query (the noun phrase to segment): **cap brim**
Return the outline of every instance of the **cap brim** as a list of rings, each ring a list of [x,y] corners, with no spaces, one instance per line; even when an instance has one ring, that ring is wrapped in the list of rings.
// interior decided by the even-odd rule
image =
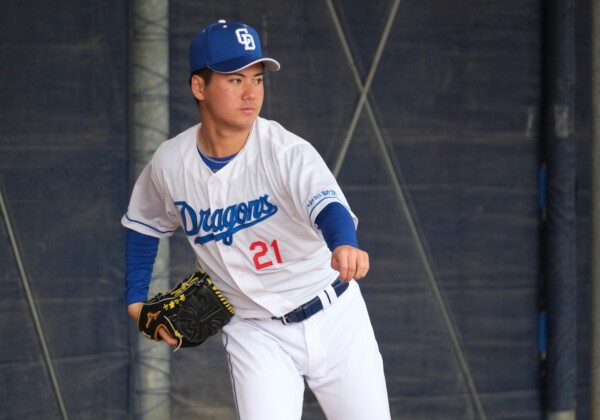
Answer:
[[[276,71],[280,70],[280,64],[276,60],[269,58],[261,58],[248,62],[248,57],[242,57],[220,63],[216,63],[208,66],[211,70],[221,73],[234,73],[261,62],[263,63],[265,68],[272,71]]]

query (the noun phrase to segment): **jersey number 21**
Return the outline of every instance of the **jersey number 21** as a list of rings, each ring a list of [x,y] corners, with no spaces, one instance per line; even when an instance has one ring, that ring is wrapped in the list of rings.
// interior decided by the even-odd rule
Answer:
[[[282,264],[282,259],[278,247],[277,240],[273,240],[270,245],[263,241],[259,241],[253,242],[250,246],[250,250],[255,252],[253,259],[256,269],[259,270],[272,266],[274,264],[273,260],[273,254],[274,254],[275,259],[278,264]],[[272,254],[268,255],[270,249],[272,250]]]

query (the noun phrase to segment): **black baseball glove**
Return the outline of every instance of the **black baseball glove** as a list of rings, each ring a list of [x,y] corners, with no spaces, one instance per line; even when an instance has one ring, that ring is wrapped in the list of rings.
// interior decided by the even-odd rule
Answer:
[[[190,276],[168,292],[159,294],[144,303],[138,319],[138,329],[148,338],[160,342],[159,327],[164,327],[178,342],[176,350],[182,347],[193,347],[202,344],[206,339],[215,334],[230,321],[235,312],[231,305],[213,283],[205,272],[199,271]]]

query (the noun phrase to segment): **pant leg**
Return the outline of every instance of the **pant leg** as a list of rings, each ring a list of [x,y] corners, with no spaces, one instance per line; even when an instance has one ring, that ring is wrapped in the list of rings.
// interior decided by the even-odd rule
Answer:
[[[304,379],[292,357],[282,348],[282,344],[277,337],[260,327],[261,322],[274,324],[278,321],[269,320],[257,322],[236,317],[223,329],[223,341],[229,362],[233,390],[239,420],[301,420],[304,391]],[[286,330],[286,332],[297,333],[297,331]]]
[[[311,356],[311,368],[307,376],[307,383],[315,395],[326,415],[328,420],[385,420],[390,419],[389,403],[382,360],[365,304],[357,283],[353,281],[349,288],[331,308],[316,315],[307,321],[307,338]]]

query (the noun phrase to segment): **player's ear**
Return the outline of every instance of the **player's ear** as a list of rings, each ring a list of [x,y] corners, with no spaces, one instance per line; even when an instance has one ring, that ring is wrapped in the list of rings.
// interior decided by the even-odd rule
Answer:
[[[203,78],[197,75],[193,75],[191,78],[190,83],[190,88],[194,97],[196,98],[196,100],[200,101],[204,99],[204,94],[205,82]]]

